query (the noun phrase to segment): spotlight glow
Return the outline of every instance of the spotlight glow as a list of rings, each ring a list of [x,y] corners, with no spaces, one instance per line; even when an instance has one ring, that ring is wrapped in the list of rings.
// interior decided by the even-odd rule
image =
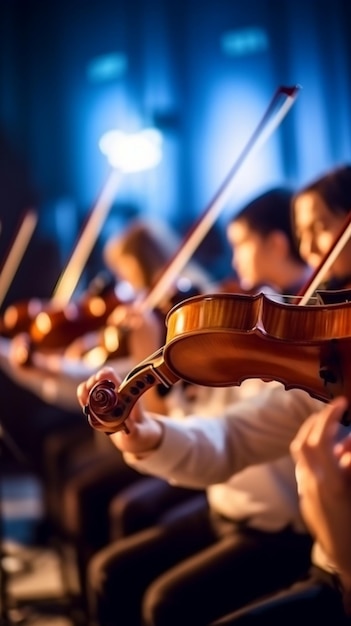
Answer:
[[[101,151],[107,158],[111,166],[122,171],[127,173],[140,171],[153,168],[157,166],[161,160],[162,156],[162,136],[160,132],[153,128],[147,128],[137,133],[131,134],[127,134],[120,130],[115,130],[109,131],[102,136],[99,143],[99,147]]]

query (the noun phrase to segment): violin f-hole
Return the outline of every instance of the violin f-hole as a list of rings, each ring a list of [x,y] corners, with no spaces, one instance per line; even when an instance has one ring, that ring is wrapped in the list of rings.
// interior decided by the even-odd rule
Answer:
[[[337,340],[333,339],[322,347],[319,373],[320,377],[324,382],[325,387],[335,386],[336,393],[331,392],[331,398],[335,397],[340,391],[344,384],[341,362],[340,351],[339,353]]]
[[[330,386],[334,385],[336,386],[333,392],[330,392],[330,397],[333,398],[340,394],[343,394],[344,379],[342,373],[340,353],[338,350],[337,340],[331,340],[327,347],[325,345],[323,352],[324,352],[320,367],[319,374],[328,390]],[[350,409],[348,408],[344,413],[340,421],[341,424],[345,426],[350,426],[351,422],[351,418]]]

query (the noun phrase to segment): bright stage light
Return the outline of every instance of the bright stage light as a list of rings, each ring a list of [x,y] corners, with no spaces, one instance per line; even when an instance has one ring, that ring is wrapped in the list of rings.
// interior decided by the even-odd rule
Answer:
[[[107,158],[111,166],[122,171],[127,173],[140,171],[153,168],[157,166],[161,160],[162,156],[162,135],[158,130],[151,128],[147,128],[137,133],[127,134],[120,130],[109,131],[102,136],[99,143],[99,147],[101,151]]]

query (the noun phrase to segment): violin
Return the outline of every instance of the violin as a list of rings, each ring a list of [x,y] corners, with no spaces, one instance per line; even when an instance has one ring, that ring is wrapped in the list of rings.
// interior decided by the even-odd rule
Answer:
[[[125,304],[129,304],[134,301],[132,300],[121,300],[112,307],[110,311],[106,311],[105,319],[96,320],[96,325],[95,329],[89,328],[86,337],[83,332],[79,338],[70,345],[65,351],[65,355],[69,358],[78,358],[90,363],[93,366],[98,367],[108,360],[130,356],[129,337],[130,331],[128,325],[114,324],[109,323],[107,319],[112,312]],[[173,291],[153,310],[159,322],[161,330],[165,328],[165,318],[168,311],[177,303],[183,300],[187,297],[200,294],[200,289],[189,281],[180,281]],[[166,333],[162,333],[161,343],[163,343]],[[95,330],[95,334],[92,335],[91,330]],[[102,327],[103,320],[105,325]]]
[[[81,299],[75,302],[70,302],[64,307],[44,309],[36,315],[29,327],[28,331],[33,347],[37,346],[44,350],[56,350],[68,345],[78,337],[98,330],[103,326],[114,309],[120,305],[130,303],[132,299],[131,294],[123,294],[119,291],[118,284],[114,282],[107,285],[99,292],[88,290]]]
[[[44,302],[38,298],[33,298],[27,301],[23,301],[12,304],[7,307],[0,321],[0,333],[3,337],[12,338],[17,334],[27,332],[32,320],[44,309]]]
[[[134,404],[151,387],[160,383],[169,388],[179,380],[200,385],[219,387],[240,385],[247,378],[259,378],[266,382],[273,380],[282,383],[287,390],[297,388],[305,391],[318,400],[327,402],[339,395],[345,395],[351,402],[351,289],[344,294],[346,301],[329,304],[307,305],[302,306],[274,301],[262,293],[254,296],[239,294],[217,294],[193,297],[176,305],[168,314],[166,319],[167,333],[165,346],[133,369],[116,391],[111,381],[101,381],[92,388],[84,411],[91,426],[95,429],[110,433],[126,429],[125,422]]]
[[[99,291],[95,289],[88,289],[80,300],[68,303],[64,308],[53,303],[45,303],[38,299],[34,299],[8,307],[3,315],[1,335],[6,338],[11,338],[19,334],[27,334],[27,347],[28,357],[31,350],[37,348],[43,351],[61,350],[79,336],[98,330],[104,325],[108,317],[117,306],[131,302],[131,295],[120,291],[115,282],[101,286]]]

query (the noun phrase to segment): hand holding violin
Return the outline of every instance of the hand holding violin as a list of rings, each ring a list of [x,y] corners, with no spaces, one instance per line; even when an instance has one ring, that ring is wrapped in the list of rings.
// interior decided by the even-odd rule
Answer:
[[[341,572],[345,570],[351,587],[351,538],[350,534],[351,518],[351,439],[349,434],[340,441],[337,441],[340,419],[347,406],[346,398],[339,397],[324,408],[321,412],[314,414],[304,422],[290,447],[292,455],[296,463],[296,475],[302,512],[306,522],[328,556]]]
[[[112,434],[111,438],[115,446],[123,452],[138,454],[146,454],[156,449],[161,444],[163,432],[162,422],[144,413],[139,403],[137,402],[130,412],[124,423],[124,428]],[[80,384],[77,389],[77,395],[79,403],[83,409],[86,407],[89,397],[91,391],[95,385],[102,381],[109,380],[117,389],[121,381],[116,375],[112,367],[104,367],[98,372],[86,381]]]

